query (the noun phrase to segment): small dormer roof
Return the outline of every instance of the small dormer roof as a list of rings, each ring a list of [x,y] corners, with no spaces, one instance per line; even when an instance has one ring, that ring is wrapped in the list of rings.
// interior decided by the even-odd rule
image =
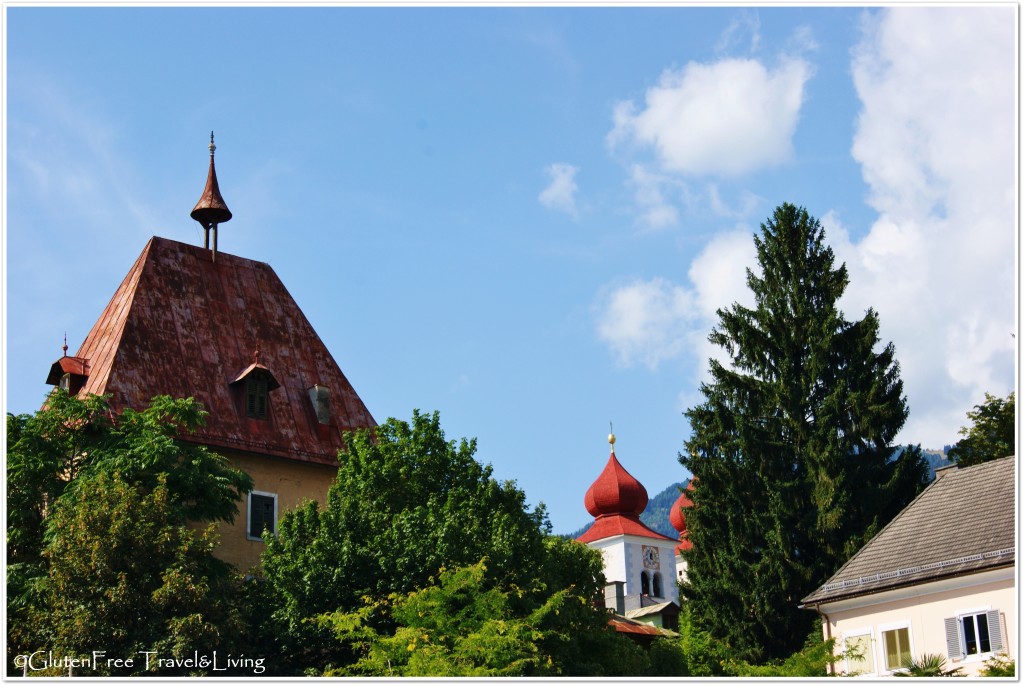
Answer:
[[[240,383],[255,372],[260,371],[264,374],[267,381],[267,391],[273,391],[281,385],[267,367],[257,362],[253,362],[232,381],[229,383],[232,385]]]
[[[89,370],[89,363],[88,359],[76,357],[71,357],[66,355],[55,362],[51,367],[46,382],[49,385],[58,385],[64,374],[70,374],[83,377],[88,376]]]

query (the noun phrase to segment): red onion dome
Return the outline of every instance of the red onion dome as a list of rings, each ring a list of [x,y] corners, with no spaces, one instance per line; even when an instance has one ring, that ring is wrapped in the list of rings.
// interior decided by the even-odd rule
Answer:
[[[584,499],[585,506],[590,514],[596,518],[608,515],[621,514],[638,516],[643,512],[648,502],[648,495],[644,486],[624,469],[615,456],[613,449],[607,464],[597,479],[588,490]]]
[[[680,534],[684,534],[687,530],[685,516],[682,510],[692,506],[692,502],[687,493],[690,488],[686,488],[680,495],[673,505],[670,512],[669,519],[671,524]]]

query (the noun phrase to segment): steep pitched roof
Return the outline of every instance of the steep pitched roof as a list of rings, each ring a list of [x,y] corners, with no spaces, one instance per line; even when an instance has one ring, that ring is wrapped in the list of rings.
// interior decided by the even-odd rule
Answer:
[[[377,425],[374,419],[270,265],[219,252],[214,263],[208,250],[155,236],[150,240],[85,339],[75,358],[88,361],[88,375],[81,393],[110,394],[115,413],[127,407],[143,409],[156,394],[197,398],[210,413],[206,425],[198,434],[182,438],[210,445],[309,462],[336,464],[342,431]],[[236,381],[256,363],[270,371],[280,387],[269,392],[270,411],[268,420],[248,418]],[[320,424],[308,390],[315,385],[329,389],[329,424]]]
[[[813,605],[985,570],[1013,565],[1015,560],[1015,457],[1011,456],[966,468],[946,470],[910,504],[817,590],[802,600],[803,605]]]

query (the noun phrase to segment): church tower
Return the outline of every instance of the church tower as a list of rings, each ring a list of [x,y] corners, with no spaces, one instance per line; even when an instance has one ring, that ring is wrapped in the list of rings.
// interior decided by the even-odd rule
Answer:
[[[265,528],[274,533],[280,516],[305,498],[325,502],[328,488],[336,476],[343,432],[376,426],[375,420],[278,276],[268,264],[217,251],[217,227],[233,217],[220,192],[213,156],[215,149],[211,133],[209,170],[205,188],[190,216],[204,227],[203,247],[157,237],[150,239],[73,357],[65,354],[52,365],[46,382],[76,394],[109,395],[111,410],[144,409],[155,395],[196,398],[210,414],[199,432],[179,439],[201,444],[224,456],[254,479],[254,488],[240,504],[234,524],[221,523],[218,556],[245,572],[259,562]]]
[[[684,552],[692,549],[692,543],[689,539],[686,518],[685,509],[691,507],[693,503],[690,497],[694,484],[694,478],[689,483],[672,506],[669,517],[671,525],[679,532],[679,542],[675,549],[676,576],[678,582],[685,582],[687,565],[683,556]]]
[[[606,592],[606,607],[625,617],[636,618],[663,611],[672,603],[678,618],[678,592],[675,567],[675,540],[653,531],[641,522],[639,517],[649,501],[646,488],[622,466],[615,454],[615,434],[608,438],[611,450],[607,464],[585,495],[584,502],[595,523],[576,540],[601,551],[604,561],[604,572],[608,586]]]

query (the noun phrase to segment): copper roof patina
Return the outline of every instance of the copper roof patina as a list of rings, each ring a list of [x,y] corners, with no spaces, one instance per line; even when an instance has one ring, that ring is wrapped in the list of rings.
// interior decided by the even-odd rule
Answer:
[[[195,435],[181,437],[202,444],[309,462],[336,465],[343,431],[376,426],[375,420],[270,265],[220,252],[215,263],[209,250],[157,237],[150,240],[100,316],[73,359],[88,361],[88,376],[80,393],[110,394],[112,410],[146,407],[154,395],[196,398],[210,412],[205,426]],[[257,348],[260,367],[267,368],[280,387],[270,390],[268,419],[247,417],[240,384],[231,384],[251,369]],[[317,385],[330,390],[329,421],[325,428],[309,398],[309,389]]]

